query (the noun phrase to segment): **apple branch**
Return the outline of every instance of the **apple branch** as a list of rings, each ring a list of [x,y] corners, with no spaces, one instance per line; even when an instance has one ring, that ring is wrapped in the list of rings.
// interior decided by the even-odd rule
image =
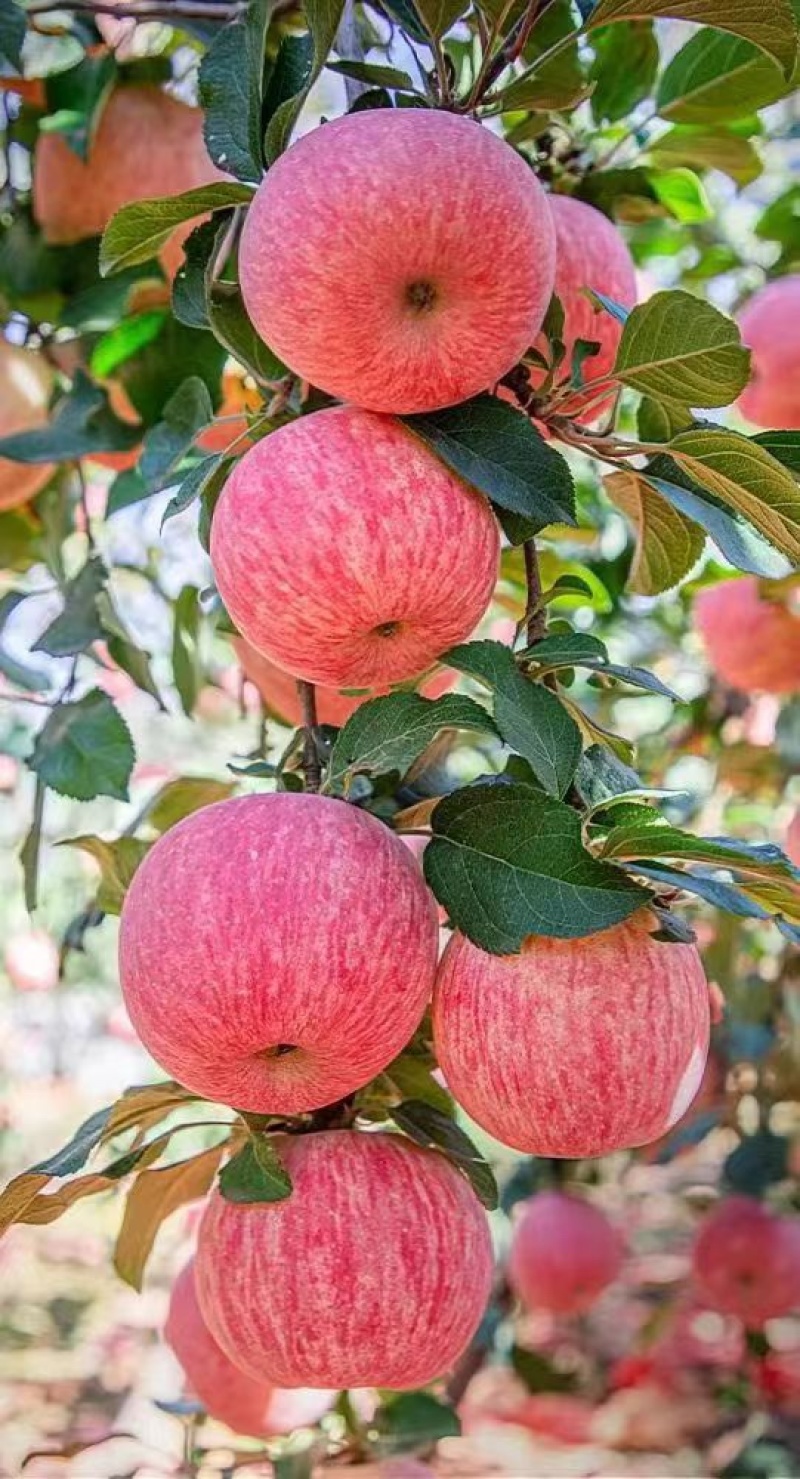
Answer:
[[[298,679],[297,686],[301,707],[304,734],[302,764],[306,790],[311,793],[316,793],[320,790],[322,775],[316,736],[318,723],[316,709],[315,686],[311,683]]]

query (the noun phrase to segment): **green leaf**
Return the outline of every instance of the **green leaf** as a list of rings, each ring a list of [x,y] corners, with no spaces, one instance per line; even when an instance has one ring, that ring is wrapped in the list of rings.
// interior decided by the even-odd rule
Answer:
[[[34,430],[16,433],[0,439],[0,456],[16,461],[38,464],[76,460],[100,452],[128,451],[138,443],[140,431],[118,420],[111,410],[105,392],[94,385],[80,369],[75,376],[71,391],[58,402],[49,422]]]
[[[800,432],[775,430],[762,432],[749,439],[762,447],[774,458],[793,473],[796,478],[800,478]]]
[[[145,434],[138,470],[152,491],[162,488],[171,480],[170,475],[189,451],[197,434],[212,418],[213,410],[208,390],[203,380],[198,376],[190,375],[171,396],[164,407],[162,419]]]
[[[6,571],[25,572],[39,557],[39,528],[26,508],[0,512],[0,568]]]
[[[147,821],[158,833],[164,833],[185,817],[202,808],[229,798],[236,789],[236,783],[221,781],[206,776],[182,776],[166,783],[155,796],[147,811]]]
[[[521,675],[510,649],[497,642],[474,642],[451,648],[444,659],[447,663],[488,683],[494,694],[494,719],[504,741],[530,764],[537,779],[547,792],[555,796],[563,796],[571,784],[581,753],[581,736],[578,726],[553,692]]]
[[[549,4],[539,7],[539,13],[523,51],[523,59],[528,67],[536,66],[532,75],[511,81],[501,94],[503,111],[518,109],[532,110],[569,109],[590,93],[590,88],[581,63],[573,7],[569,0],[550,0]],[[507,26],[509,17],[507,9],[498,3],[493,15],[503,27],[503,15]],[[545,56],[556,46],[559,52],[546,61]]]
[[[232,467],[232,459],[221,454],[203,457],[193,464],[180,478],[178,489],[165,509],[162,519],[162,527],[169,519],[181,513],[197,500],[205,496],[218,494],[227,479]]]
[[[579,1379],[576,1372],[559,1370],[545,1354],[515,1344],[510,1353],[511,1364],[516,1375],[521,1379],[528,1391],[533,1393],[550,1392],[575,1392],[579,1385]]]
[[[415,0],[415,9],[419,14],[429,35],[437,39],[446,35],[469,7],[468,0]]]
[[[124,319],[103,335],[94,348],[90,361],[90,371],[95,378],[102,380],[110,376],[123,363],[145,345],[155,339],[162,329],[166,316],[165,309],[156,309],[138,313]]]
[[[452,694],[436,699],[427,699],[415,692],[396,692],[361,703],[337,735],[331,756],[327,788],[334,789],[347,785],[355,774],[398,770],[403,774],[415,759],[429,746],[442,729],[453,728],[496,734],[495,726],[486,710],[469,698]]]
[[[582,845],[580,816],[571,807],[527,785],[472,784],[439,801],[432,815],[433,836],[422,857],[426,879],[456,926],[483,950],[499,954],[518,952],[526,937],[536,933],[557,938],[580,938],[620,922],[648,901],[648,894],[619,869],[596,860]]]
[[[669,453],[698,483],[745,518],[776,548],[796,564],[800,561],[800,489],[791,474],[760,445],[734,431],[697,429],[679,433],[668,446]]]
[[[482,395],[460,405],[428,415],[418,415],[401,418],[413,433],[425,441],[443,462],[502,508],[530,519],[534,533],[551,523],[574,523],[574,485],[568,465],[532,425],[527,416],[492,396]]]
[[[546,638],[525,650],[521,655],[547,671],[577,666],[585,668],[600,676],[604,675],[675,701],[680,701],[679,697],[652,673],[639,667],[617,664],[610,661],[604,643],[588,634],[574,632],[562,635],[554,635]]]
[[[767,1127],[743,1138],[737,1147],[726,1159],[723,1173],[726,1186],[734,1193],[757,1198],[763,1196],[772,1184],[786,1179],[792,1174],[789,1162],[790,1140],[784,1135],[777,1135]]]
[[[266,134],[265,146],[268,159],[271,163],[286,147],[295,124],[311,87],[323,70],[334,43],[340,24],[344,7],[344,0],[305,0],[304,6],[307,23],[313,42],[313,59],[308,77],[302,88],[290,98],[282,102],[270,119]]]
[[[739,185],[746,185],[759,177],[763,167],[761,158],[750,140],[724,127],[695,128],[691,127],[673,127],[649,148],[649,159],[655,166],[666,167],[681,164],[703,169],[716,169],[726,174]]]
[[[725,406],[737,397],[749,379],[750,351],[742,347],[736,324],[710,305],[684,291],[659,291],[645,303],[633,309],[625,325],[617,354],[614,375],[625,384],[647,395],[686,406]]]
[[[246,311],[238,284],[218,282],[211,287],[207,301],[207,309],[209,324],[215,336],[238,362],[261,384],[269,384],[286,374],[286,368],[257,334]]]
[[[128,797],[128,784],[135,760],[134,746],[126,723],[108,696],[96,688],[77,701],[61,703],[52,710],[44,726],[37,736],[32,754],[27,763],[46,785],[60,794],[84,801],[103,795],[126,801]]]
[[[95,1112],[83,1122],[67,1144],[60,1150],[31,1168],[33,1174],[40,1174],[50,1178],[59,1178],[74,1174],[82,1169],[92,1151],[100,1142],[111,1112],[111,1107],[107,1106]]]
[[[37,777],[34,795],[34,804],[31,824],[24,838],[19,854],[23,872],[24,896],[25,905],[29,913],[33,914],[38,904],[38,874],[46,793],[46,788],[43,782]]]
[[[685,408],[669,403],[665,404],[643,397],[640,401],[637,413],[637,426],[639,439],[644,442],[669,442],[679,431],[692,428],[693,420],[691,412]]]
[[[0,56],[8,62],[15,71],[21,72],[22,68],[21,48],[26,34],[26,20],[24,10],[12,0],[2,0],[0,7]]]
[[[662,75],[657,92],[657,105],[661,116],[679,123],[695,124],[716,123],[746,116],[784,96],[788,88],[782,68],[749,41],[720,31],[704,29],[695,34],[675,55]]]
[[[113,216],[103,235],[100,250],[100,270],[102,276],[107,276],[123,268],[148,261],[159,253],[177,226],[194,217],[250,203],[254,191],[245,185],[231,181],[201,186],[175,196],[138,201],[123,207]]]
[[[752,5],[752,0],[727,0],[723,7],[718,0],[599,0],[590,15],[587,27],[590,31],[600,25],[624,20],[667,17],[706,25],[746,38],[775,60],[788,76],[796,60],[798,40],[796,23],[789,0],[771,0],[768,9]]]
[[[95,901],[98,908],[108,914],[119,915],[131,880],[151,844],[136,838],[123,836],[108,842],[96,835],[86,835],[65,839],[56,845],[75,847],[87,853],[95,859],[101,870],[100,882]]]
[[[726,559],[736,568],[744,572],[768,578],[780,577],[788,571],[786,561],[763,540],[749,524],[732,512],[727,512],[715,498],[704,495],[701,489],[655,475],[648,467],[642,472],[648,484],[660,494],[672,507],[704,529]]]
[[[450,1116],[419,1100],[408,1100],[390,1110],[393,1121],[419,1146],[440,1150],[466,1176],[483,1205],[493,1211],[499,1204],[499,1193],[493,1172],[467,1135]]]
[[[635,107],[650,95],[659,65],[659,49],[652,22],[635,20],[625,25],[616,25],[598,29],[592,40],[595,57],[589,75],[594,84],[591,102],[593,116],[599,122],[615,122],[627,118]]]
[[[233,218],[230,211],[217,213],[194,228],[183,244],[183,260],[173,280],[171,302],[172,312],[179,322],[190,329],[209,330],[207,306],[207,274],[216,259],[222,237],[229,231]]]
[[[328,62],[325,69],[375,87],[381,87],[393,90],[414,91],[414,83],[408,74],[396,68],[357,60],[343,59]]]
[[[604,745],[595,744],[587,748],[581,759],[575,782],[578,794],[588,809],[595,809],[611,798],[633,792],[637,792],[642,785],[637,773],[625,764]]]
[[[651,172],[642,167],[632,168],[616,168],[592,171],[583,178],[575,192],[577,197],[596,207],[612,219],[616,217],[635,220],[647,219],[652,215],[664,215],[664,209],[659,203],[653,183]]]
[[[800,870],[788,861],[779,848],[772,844],[749,844],[725,838],[701,838],[673,826],[654,808],[638,804],[630,808],[630,818],[613,824],[608,830],[602,848],[603,857],[624,860],[659,858],[711,864],[768,881],[788,882],[794,886],[798,911],[800,908]]]
[[[172,656],[174,682],[179,695],[184,713],[188,716],[192,713],[200,688],[202,677],[202,669],[199,650],[200,612],[197,587],[185,585],[179,594],[174,606]]]
[[[255,1134],[250,1137],[242,1148],[225,1164],[220,1173],[218,1185],[221,1195],[228,1201],[239,1204],[270,1203],[285,1200],[292,1194],[292,1183],[272,1142],[262,1134]]]
[[[653,186],[658,198],[674,219],[683,224],[697,224],[713,219],[714,211],[700,179],[693,171],[687,168],[679,167],[655,173],[652,177]]]
[[[387,1397],[376,1411],[371,1424],[379,1434],[377,1452],[391,1455],[428,1449],[441,1439],[460,1436],[461,1424],[458,1414],[452,1406],[426,1391],[408,1391]]]
[[[150,655],[135,643],[114,610],[107,591],[99,596],[97,604],[102,626],[106,639],[109,658],[131,678],[140,690],[153,697],[161,710],[165,712],[165,707],[151,670]]]
[[[101,559],[95,556],[90,559],[64,589],[64,608],[34,644],[31,650],[43,652],[54,658],[81,654],[94,642],[103,638],[104,630],[97,608],[98,597],[103,590],[107,579],[107,570]]]
[[[452,1115],[454,1108],[453,1103],[448,1093],[434,1078],[430,1064],[411,1050],[407,1050],[397,1057],[384,1071],[384,1076],[390,1080],[393,1086],[402,1098],[420,1100],[446,1115]]]
[[[604,488],[613,504],[622,511],[633,527],[635,535],[635,549],[626,588],[639,595],[652,596],[671,589],[686,577],[701,557],[705,546],[705,532],[664,500],[636,470],[626,468],[603,478]]]
[[[241,16],[218,31],[201,62],[198,77],[199,98],[205,114],[204,135],[209,154],[219,168],[243,181],[259,182],[264,170],[262,135],[262,100],[265,82],[267,33],[274,0],[253,0]]]

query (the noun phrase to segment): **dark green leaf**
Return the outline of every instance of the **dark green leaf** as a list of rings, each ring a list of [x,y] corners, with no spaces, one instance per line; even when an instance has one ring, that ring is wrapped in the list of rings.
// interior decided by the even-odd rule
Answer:
[[[331,756],[327,786],[333,789],[346,786],[356,773],[376,773],[397,769],[403,774],[415,759],[428,747],[442,729],[453,728],[496,734],[495,726],[486,710],[469,698],[452,694],[436,699],[427,699],[415,692],[397,692],[361,703],[337,735]]]
[[[31,1169],[33,1174],[40,1174],[52,1177],[62,1177],[74,1174],[84,1166],[91,1152],[100,1142],[111,1112],[111,1105],[95,1112],[81,1124],[66,1146]]]
[[[136,445],[140,435],[139,430],[118,420],[109,407],[105,392],[94,384],[79,370],[76,374],[71,391],[59,401],[49,422],[39,429],[13,434],[0,440],[0,456],[16,461],[39,464],[74,460],[100,452],[127,451]]]
[[[331,71],[370,85],[395,90],[414,91],[414,83],[408,74],[396,68],[362,61],[345,59],[327,62],[327,70]]]
[[[266,61],[266,37],[273,5],[272,0],[252,0],[241,17],[218,31],[201,62],[198,80],[200,101],[205,113],[204,133],[209,154],[219,168],[243,181],[258,182],[263,174],[264,164],[262,144],[262,106]]]
[[[594,808],[610,798],[637,790],[641,785],[640,776],[603,745],[596,744],[589,747],[582,756],[575,779],[576,787],[581,798],[587,807]]]
[[[733,512],[727,512],[714,498],[704,497],[701,489],[687,488],[675,481],[652,475],[649,469],[644,469],[646,480],[674,508],[704,529],[726,559],[740,571],[760,575],[765,578],[778,577],[786,573],[786,562],[756,532],[752,527]]]
[[[521,1379],[528,1391],[533,1393],[550,1392],[566,1393],[575,1391],[578,1385],[577,1373],[573,1371],[560,1371],[545,1354],[515,1344],[511,1352],[511,1364],[516,1375]]]
[[[97,608],[98,597],[105,587],[107,571],[100,557],[92,557],[64,589],[64,608],[34,644],[31,650],[43,652],[53,657],[77,655],[104,636],[104,631]]]
[[[172,296],[172,312],[179,321],[187,327],[201,330],[209,328],[206,298],[206,279],[210,264],[216,260],[220,232],[226,233],[230,228],[232,218],[230,212],[221,212],[202,223],[194,229],[184,243],[184,259],[173,281]]]
[[[537,531],[551,523],[574,523],[574,485],[568,465],[532,425],[528,417],[490,395],[482,395],[460,405],[428,415],[402,417],[409,429],[422,438],[447,465],[504,509],[526,517]]]
[[[128,800],[128,784],[135,759],[135,753],[128,727],[109,697],[95,688],[79,700],[60,704],[52,710],[37,738],[28,764],[47,786],[61,794],[80,800],[90,800],[101,794],[120,800]]]
[[[451,1405],[424,1391],[411,1391],[388,1397],[377,1409],[372,1424],[380,1435],[377,1446],[379,1453],[393,1454],[426,1450],[441,1439],[460,1436],[461,1424],[457,1413]]]
[[[199,650],[200,612],[197,587],[186,585],[182,589],[175,603],[174,614],[172,655],[174,681],[185,714],[191,715],[200,689],[202,674]]]
[[[786,1179],[791,1173],[789,1162],[790,1142],[786,1137],[777,1135],[769,1129],[763,1129],[742,1139],[739,1145],[727,1158],[724,1164],[723,1175],[726,1185],[732,1192],[752,1197],[762,1197],[772,1184]]]
[[[231,459],[220,454],[212,456],[207,456],[197,462],[181,477],[178,489],[165,510],[162,521],[162,527],[169,519],[182,512],[198,499],[208,495],[218,494],[228,477],[232,464]]]
[[[262,1133],[251,1136],[242,1148],[225,1165],[220,1172],[218,1185],[221,1195],[228,1201],[239,1204],[270,1203],[284,1200],[292,1194],[292,1183],[272,1143]]]
[[[644,167],[595,170],[587,174],[577,187],[576,195],[612,218],[616,216],[626,217],[634,210],[634,219],[639,219],[643,209],[645,217],[651,214],[665,214],[660,206],[650,173]]]
[[[270,119],[266,134],[266,151],[268,159],[272,162],[285,149],[304,102],[313,83],[322,72],[334,43],[341,20],[344,7],[344,0],[305,0],[305,13],[308,26],[313,42],[313,61],[307,80],[294,96],[282,102]]]
[[[774,458],[793,473],[796,478],[800,478],[800,431],[782,431],[774,430],[762,432],[749,439],[763,448]]]
[[[180,386],[170,398],[164,408],[162,420],[145,434],[139,465],[141,476],[153,491],[166,486],[172,473],[192,446],[195,436],[212,419],[213,409],[205,381],[192,374]]]
[[[138,201],[123,207],[113,216],[103,235],[100,251],[100,275],[107,276],[123,268],[148,261],[159,253],[177,226],[195,217],[249,203],[253,193],[249,187],[240,183],[222,181],[193,189],[176,196]]]
[[[465,1133],[450,1116],[419,1100],[407,1100],[390,1111],[392,1119],[417,1145],[442,1151],[467,1178],[484,1206],[491,1210],[497,1207],[499,1198],[497,1186],[492,1170]]]
[[[22,69],[21,50],[26,32],[26,22],[24,10],[12,0],[3,0],[0,4],[0,55],[19,73]]]
[[[287,369],[257,334],[247,314],[238,285],[226,282],[216,282],[211,289],[207,302],[208,320],[213,333],[229,352],[260,383],[268,384],[284,376]]]
[[[623,920],[648,901],[648,894],[617,867],[597,861],[582,845],[580,816],[569,806],[527,785],[478,784],[465,787],[439,802],[432,815],[433,836],[422,858],[426,878],[456,926],[480,947],[492,953],[515,953],[530,933],[559,938],[581,938]]]
[[[723,8],[717,0],[599,0],[589,17],[589,29],[614,21],[665,17],[705,24],[748,39],[779,64],[788,75],[795,62],[797,53],[797,30],[790,0],[771,0],[768,11],[753,6],[752,0],[727,0]]]
[[[389,1079],[402,1098],[420,1100],[446,1115],[453,1115],[454,1105],[448,1093],[433,1076],[432,1065],[409,1049],[397,1057],[384,1071],[384,1076]]]

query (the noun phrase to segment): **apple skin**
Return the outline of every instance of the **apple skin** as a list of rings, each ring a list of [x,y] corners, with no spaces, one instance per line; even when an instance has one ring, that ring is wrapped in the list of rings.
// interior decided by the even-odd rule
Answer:
[[[37,429],[47,423],[49,401],[53,386],[53,375],[45,361],[38,354],[0,338],[0,437]],[[53,464],[27,464],[0,457],[0,512],[23,505],[38,493],[53,474]]]
[[[173,1285],[164,1333],[165,1339],[182,1366],[193,1393],[209,1415],[240,1434],[265,1439],[290,1432],[298,1427],[313,1426],[331,1405],[331,1392],[308,1389],[285,1391],[254,1380],[236,1366],[219,1346],[204,1321],[197,1298],[193,1258],[184,1268]]]
[[[779,600],[768,600],[759,593],[759,580],[751,575],[724,581],[699,593],[694,604],[694,621],[705,645],[708,662],[718,677],[733,687],[745,692],[752,690],[769,693],[791,693],[800,691],[800,618]]]
[[[258,690],[268,709],[286,724],[295,727],[301,725],[303,721],[296,680],[288,673],[273,663],[243,638],[234,637],[232,644],[245,676]],[[342,727],[366,699],[381,696],[375,692],[354,696],[332,689],[319,687],[315,693],[317,723]],[[421,685],[420,691],[423,697],[436,698],[451,690],[456,684],[456,674],[451,670],[441,668]]]
[[[492,387],[524,354],[540,329],[554,285],[555,233],[544,193],[532,170],[509,145],[472,120],[435,110],[377,110],[344,117],[308,133],[272,165],[248,211],[239,257],[241,286],[248,313],[259,334],[292,370],[334,397],[374,410],[398,413],[424,412],[454,404]]]
[[[471,1187],[446,1158],[393,1134],[340,1130],[282,1138],[277,1148],[293,1181],[292,1195],[282,1202],[243,1205],[228,1202],[215,1190],[200,1227],[196,1267],[200,1308],[215,1337],[235,1363],[254,1377],[282,1386],[410,1388],[425,1385],[451,1368],[474,1334],[486,1307],[492,1278],[492,1253],[487,1218]]]
[[[554,291],[560,298],[565,314],[563,338],[566,354],[558,375],[564,376],[570,373],[575,342],[581,339],[600,343],[599,352],[583,361],[582,375],[585,383],[608,375],[613,368],[623,327],[610,313],[596,310],[583,292],[584,288],[595,288],[630,310],[637,302],[635,267],[626,243],[616,226],[601,212],[584,202],[565,195],[550,195],[548,199],[556,231],[556,270]],[[577,393],[564,403],[563,413],[577,415],[590,399],[586,392]],[[604,403],[591,409],[590,419],[596,419],[611,401],[613,390]],[[534,388],[544,377],[544,371],[533,369],[530,382]],[[547,344],[542,336],[537,347],[545,353]]]
[[[438,938],[435,903],[416,862],[395,834],[369,814],[345,803],[308,794],[274,793],[225,800],[196,812],[163,835],[136,872],[123,907],[120,936],[120,974],[125,1003],[137,1033],[158,1063],[186,1087],[212,1100],[257,1113],[297,1114],[334,1102],[367,1083],[401,1051],[417,1027],[430,996],[435,970]]]
[[[508,1277],[513,1288],[526,1308],[545,1310],[557,1315],[571,1315],[585,1312],[618,1276],[623,1262],[623,1245],[618,1232],[602,1210],[578,1196],[554,1190],[540,1193],[528,1200],[514,1227],[508,1265]]]
[[[796,866],[800,867],[800,807],[796,812],[788,828],[785,840],[784,849],[787,856]]]
[[[452,1094],[477,1124],[507,1146],[545,1157],[584,1158],[644,1144],[660,1135],[685,1112],[701,1083],[709,1041],[709,993],[700,958],[693,945],[661,944],[651,938],[656,920],[642,909],[625,922],[585,938],[564,941],[531,935],[518,955],[490,956],[457,932],[448,943],[439,966],[433,1000],[433,1031],[437,1059]]]
[[[764,286],[748,302],[739,316],[739,326],[743,343],[752,350],[751,381],[739,397],[738,406],[741,413],[752,424],[768,429],[800,429],[800,273],[782,277]]]
[[[693,1249],[693,1276],[700,1296],[710,1308],[738,1317],[747,1328],[759,1330],[768,1320],[788,1314],[800,1304],[800,1219],[778,1215],[750,1197],[735,1195],[727,1197],[707,1216],[698,1232]]]
[[[33,210],[47,243],[71,244],[102,233],[117,210],[133,201],[177,194],[225,178],[212,162],[203,143],[203,114],[149,83],[117,86],[102,109],[87,161],[82,160],[58,133],[40,134],[36,145],[33,173]],[[182,243],[197,223],[193,220],[176,229],[159,255],[166,274],[172,278],[183,261]]]
[[[489,605],[498,572],[499,534],[488,500],[449,471],[401,422],[348,406],[320,411],[294,421],[256,443],[237,463],[216,505],[211,530],[211,558],[222,600],[242,635],[275,664],[298,677],[329,687],[382,687],[418,676],[449,647],[468,638]]]

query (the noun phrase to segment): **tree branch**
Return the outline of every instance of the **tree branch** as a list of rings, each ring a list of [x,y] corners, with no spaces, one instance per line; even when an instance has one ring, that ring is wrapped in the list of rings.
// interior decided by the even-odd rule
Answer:
[[[526,620],[528,645],[533,645],[545,636],[547,621],[546,609],[540,606],[542,591],[537,549],[534,539],[528,539],[523,545],[527,588]]]

